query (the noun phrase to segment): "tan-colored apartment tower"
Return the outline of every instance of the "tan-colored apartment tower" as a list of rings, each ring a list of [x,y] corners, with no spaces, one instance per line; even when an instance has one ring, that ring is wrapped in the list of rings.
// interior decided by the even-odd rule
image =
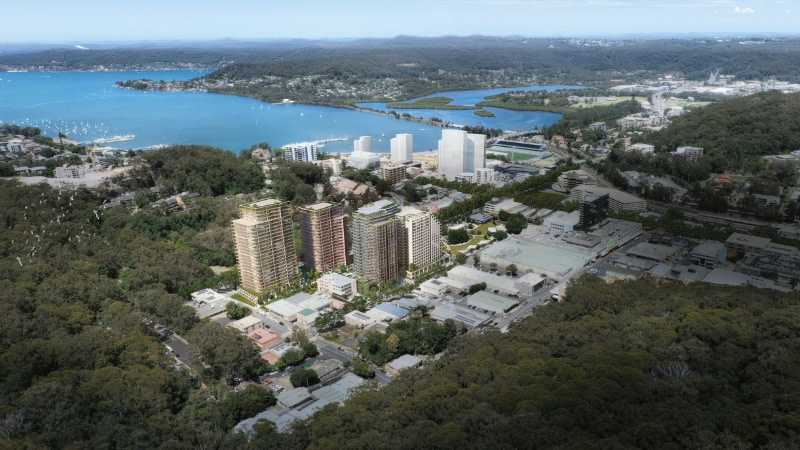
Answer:
[[[241,292],[248,297],[253,297],[252,292],[260,293],[275,287],[286,284],[297,276],[298,271],[293,239],[291,213],[288,203],[272,199],[268,199],[240,206],[241,217],[232,222],[234,242],[239,269]]]
[[[301,236],[303,241],[304,263],[306,267],[321,272],[328,270],[347,263],[346,233],[345,229],[346,217],[342,212],[341,206],[323,202],[299,208]]]

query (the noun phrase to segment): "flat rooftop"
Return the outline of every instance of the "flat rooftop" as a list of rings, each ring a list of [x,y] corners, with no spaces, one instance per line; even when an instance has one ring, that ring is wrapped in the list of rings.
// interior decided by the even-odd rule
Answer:
[[[581,267],[591,260],[590,256],[573,251],[543,244],[514,238],[509,238],[492,244],[483,251],[482,255],[500,259],[530,268],[537,272],[550,273],[556,273],[562,276],[575,268]]]
[[[467,302],[468,306],[474,306],[480,309],[497,313],[506,312],[518,304],[518,301],[504,297],[485,291],[480,291],[467,297]]]
[[[490,320],[490,316],[470,309],[448,304],[439,304],[430,312],[430,316],[436,320],[443,321],[447,319],[452,319],[462,323],[471,328],[475,328],[481,326]]]
[[[727,240],[726,239],[726,244],[733,244],[740,245],[757,248],[764,248],[772,242],[769,238],[765,238],[757,236],[748,235],[736,232],[731,234]]]
[[[323,210],[331,207],[333,205],[330,203],[324,202],[320,202],[320,203],[309,205],[302,208],[302,209],[316,211]]]
[[[657,261],[663,261],[676,255],[680,251],[674,247],[657,244],[652,244],[648,242],[642,242],[631,248],[627,251],[627,255]]]

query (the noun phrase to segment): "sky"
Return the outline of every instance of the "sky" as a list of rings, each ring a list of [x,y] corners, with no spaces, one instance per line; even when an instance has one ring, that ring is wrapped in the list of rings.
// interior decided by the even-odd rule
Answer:
[[[800,0],[418,0],[207,0],[19,0],[2,6],[3,24],[0,28],[0,43],[67,43],[81,46],[93,42],[287,38],[354,38],[369,37],[469,35],[544,37],[609,37],[631,35],[739,33],[743,35],[766,33],[794,34],[800,32]]]

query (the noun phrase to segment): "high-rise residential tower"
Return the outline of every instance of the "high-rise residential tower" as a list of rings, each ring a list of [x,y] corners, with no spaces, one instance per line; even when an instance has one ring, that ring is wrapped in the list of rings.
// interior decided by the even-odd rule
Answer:
[[[396,216],[399,211],[399,206],[394,202],[387,200],[381,200],[362,207],[353,213],[351,225],[352,239],[353,265],[358,276],[373,282],[380,282],[398,278],[402,275],[400,242],[402,230]]]
[[[346,233],[345,229],[346,217],[342,212],[341,206],[323,202],[299,208],[300,228],[303,245],[304,259],[305,266],[317,271],[322,272],[347,263]]]
[[[353,141],[354,145],[353,152],[358,152],[371,153],[372,149],[371,150],[372,136],[360,136],[359,138]]]
[[[434,268],[437,262],[442,261],[442,241],[441,226],[437,219],[428,212],[405,206],[397,216],[402,226],[401,247],[401,266],[407,268],[407,277],[412,279],[419,275],[427,272]]]
[[[241,292],[245,296],[254,297],[249,291],[259,293],[287,283],[297,276],[298,272],[292,232],[291,212],[288,203],[272,199],[268,199],[240,206],[240,218],[232,221],[232,228],[240,278]]]
[[[453,180],[462,173],[472,173],[477,169],[485,167],[485,152],[486,136],[482,134],[471,134],[462,130],[446,129],[442,131],[442,139],[438,141],[438,172],[444,174],[447,180]]]
[[[413,158],[413,135],[406,133],[400,133],[390,140],[391,162],[402,162],[411,161]]]

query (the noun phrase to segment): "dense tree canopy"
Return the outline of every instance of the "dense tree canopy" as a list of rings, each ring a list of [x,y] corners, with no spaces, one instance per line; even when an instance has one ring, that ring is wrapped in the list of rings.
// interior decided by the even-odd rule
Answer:
[[[298,424],[292,437],[295,448],[501,448],[793,448],[799,445],[796,419],[800,410],[795,394],[800,386],[800,364],[795,356],[800,349],[800,303],[797,295],[766,290],[718,287],[700,283],[685,285],[646,280],[608,285],[598,278],[587,275],[569,288],[569,302],[540,307],[535,315],[513,325],[508,333],[492,332],[453,340],[444,359],[428,363],[426,369],[407,372],[381,391],[363,393],[340,407],[329,407],[308,423]]]
[[[800,94],[785,94],[775,91],[770,91],[749,96],[731,99],[711,104],[673,119],[669,126],[647,137],[647,142],[653,144],[657,151],[673,151],[679,146],[695,146],[704,148],[704,155],[719,156],[729,170],[740,170],[747,160],[766,155],[785,153],[800,148],[800,122],[796,119],[800,113]]]
[[[236,194],[242,192],[251,192],[263,187],[264,176],[260,167],[253,161],[238,157],[230,152],[205,146],[192,145],[190,146],[173,146],[144,153],[144,158],[148,162],[150,171],[155,184],[166,189],[171,193],[194,192],[206,195]]]

